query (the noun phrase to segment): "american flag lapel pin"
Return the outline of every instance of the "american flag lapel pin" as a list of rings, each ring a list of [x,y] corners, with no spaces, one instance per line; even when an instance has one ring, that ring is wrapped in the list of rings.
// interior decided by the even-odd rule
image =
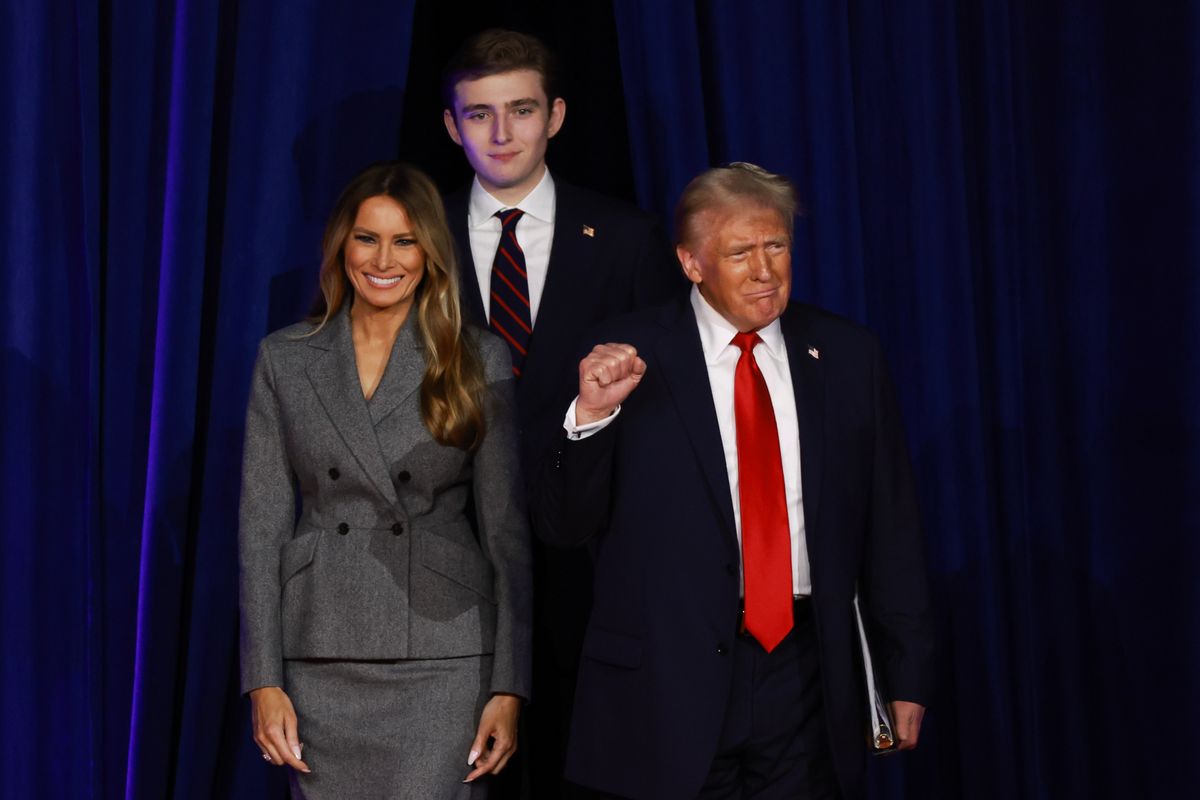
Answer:
[[[819,360],[820,356],[819,350],[813,346],[809,346],[807,351],[809,356],[814,359]]]
[[[582,234],[587,237],[594,238],[595,234],[595,229],[590,226],[586,224],[582,226]]]

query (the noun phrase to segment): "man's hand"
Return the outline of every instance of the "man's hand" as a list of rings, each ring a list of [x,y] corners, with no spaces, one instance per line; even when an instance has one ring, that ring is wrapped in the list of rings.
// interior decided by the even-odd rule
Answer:
[[[463,780],[468,783],[485,774],[499,774],[517,749],[517,728],[521,702],[518,696],[507,694],[496,694],[488,701],[482,712],[476,736],[466,763],[476,768]],[[486,746],[489,738],[493,741],[490,749]]]
[[[638,356],[635,348],[627,344],[609,343],[597,345],[579,364],[579,395],[575,408],[577,425],[584,425],[607,418],[631,393],[646,372],[646,363]]]
[[[897,750],[911,750],[917,746],[921,724],[925,710],[924,706],[913,702],[896,700],[889,703],[889,708],[895,727],[895,734],[897,738]]]
[[[274,765],[286,764],[301,772],[310,773],[310,768],[301,759],[302,746],[298,739],[297,717],[290,699],[280,687],[262,687],[251,691],[253,737],[255,742]]]

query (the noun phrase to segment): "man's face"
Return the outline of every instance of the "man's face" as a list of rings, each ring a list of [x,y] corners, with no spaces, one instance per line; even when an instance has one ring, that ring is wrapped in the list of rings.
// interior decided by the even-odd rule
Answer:
[[[519,70],[460,82],[455,86],[454,107],[444,112],[444,121],[450,137],[462,147],[482,186],[502,202],[516,203],[537,185],[545,171],[545,156],[548,140],[558,132],[565,115],[565,103],[560,97],[549,102],[544,91],[540,74],[532,70]]]
[[[702,211],[692,224],[693,240],[677,246],[677,254],[687,278],[697,285],[704,299],[739,331],[746,332],[762,328],[780,316],[786,308],[790,294],[791,278],[790,236],[785,222],[776,210],[752,203]]]

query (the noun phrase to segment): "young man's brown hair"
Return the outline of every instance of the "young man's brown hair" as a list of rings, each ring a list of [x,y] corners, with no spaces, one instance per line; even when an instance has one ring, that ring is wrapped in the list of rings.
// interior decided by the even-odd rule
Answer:
[[[543,89],[550,103],[558,96],[557,64],[553,54],[540,40],[531,35],[504,29],[488,29],[466,40],[453,55],[443,73],[442,92],[444,107],[454,112],[455,87],[460,82],[514,71],[529,70],[536,72],[541,76]]]

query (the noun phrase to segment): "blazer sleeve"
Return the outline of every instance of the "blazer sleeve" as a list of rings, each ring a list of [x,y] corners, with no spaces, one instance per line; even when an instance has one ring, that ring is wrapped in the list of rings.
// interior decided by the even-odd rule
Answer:
[[[286,453],[284,433],[268,345],[264,342],[260,347],[252,379],[246,420],[239,522],[239,565],[241,685],[243,693],[264,686],[283,686],[281,595],[279,576],[280,548],[292,535],[295,522],[295,491],[290,464]]]
[[[507,346],[489,334],[480,334],[480,351],[488,381],[484,404],[486,429],[484,439],[475,452],[473,489],[481,548],[494,569],[497,619],[491,692],[512,694],[530,699],[532,687],[532,564],[528,513],[518,451],[515,388]]]
[[[870,502],[871,510],[860,589],[868,624],[874,633],[872,639],[879,642],[877,661],[889,699],[910,701],[928,705],[932,689],[934,639],[923,547],[910,462],[895,391],[880,349],[876,343],[872,363],[875,423],[874,464]]]

